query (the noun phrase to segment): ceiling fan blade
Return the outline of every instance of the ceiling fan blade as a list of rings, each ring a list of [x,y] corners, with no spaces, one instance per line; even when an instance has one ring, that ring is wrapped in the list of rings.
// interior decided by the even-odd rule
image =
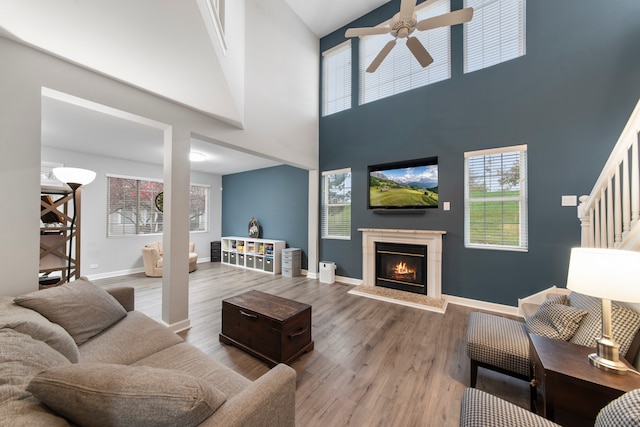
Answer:
[[[376,70],[383,61],[394,47],[397,41],[395,39],[390,41],[385,45],[372,62],[366,70],[366,72],[371,73],[375,72]]]
[[[416,4],[416,0],[402,0],[401,3],[400,10],[399,14],[400,20],[407,21],[409,21],[413,16],[414,11]]]
[[[390,32],[390,28],[386,26],[381,27],[375,27],[353,28],[347,29],[345,33],[345,37],[360,37],[370,35],[386,34]]]
[[[416,25],[416,30],[423,31],[448,26],[464,23],[470,21],[473,16],[473,8],[464,8],[466,9],[457,10],[449,13],[419,21]]]
[[[416,37],[409,37],[406,42],[407,46],[417,60],[423,68],[431,64],[434,60],[421,43]]]

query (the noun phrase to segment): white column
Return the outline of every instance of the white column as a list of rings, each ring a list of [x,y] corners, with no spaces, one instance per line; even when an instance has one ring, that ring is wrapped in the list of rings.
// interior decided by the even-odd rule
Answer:
[[[189,196],[190,174],[189,152],[190,148],[190,132],[175,127],[164,130],[164,167],[163,260],[162,295],[162,320],[175,332],[190,328],[188,313],[189,279],[188,266],[189,224]]]

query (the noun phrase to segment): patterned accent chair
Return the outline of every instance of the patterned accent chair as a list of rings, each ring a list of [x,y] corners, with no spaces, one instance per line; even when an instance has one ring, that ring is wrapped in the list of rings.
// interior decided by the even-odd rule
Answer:
[[[499,427],[526,426],[531,427],[559,427],[559,425],[518,406],[480,390],[468,388],[464,390],[461,402],[460,418],[459,427],[484,427],[488,426]],[[612,401],[599,412],[595,422],[595,427],[618,427],[640,426],[640,389],[631,391]]]
[[[145,275],[151,277],[162,277],[163,258],[163,251],[162,242],[153,242],[145,245],[142,249],[142,255],[145,272]],[[197,268],[197,262],[198,256],[195,252],[195,243],[189,243],[189,272],[194,272]]]
[[[601,335],[601,303],[600,299],[573,292],[568,295],[555,295],[545,301],[533,314],[522,321],[480,312],[472,312],[469,317],[467,333],[467,353],[471,361],[470,387],[476,386],[478,368],[482,367],[528,381],[532,379],[532,367],[529,355],[529,332],[555,339],[562,339],[582,346],[595,347],[595,338]],[[640,313],[614,302],[612,307],[612,328],[613,336],[620,346],[619,354],[633,364],[640,345]],[[535,399],[535,388],[531,386],[531,400]]]

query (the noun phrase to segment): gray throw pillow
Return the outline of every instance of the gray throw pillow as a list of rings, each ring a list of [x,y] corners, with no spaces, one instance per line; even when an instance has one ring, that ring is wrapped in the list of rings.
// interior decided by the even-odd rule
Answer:
[[[31,381],[27,390],[49,407],[75,424],[85,426],[179,426],[183,427],[196,426],[201,423],[218,409],[226,400],[226,396],[212,385],[203,380],[180,371],[142,366],[132,366],[97,363],[81,363],[65,367],[49,369],[35,376]]]
[[[50,321],[39,313],[35,311],[15,304],[12,297],[0,297],[0,328],[9,328],[21,333],[27,334],[36,340],[44,342],[65,356],[70,362],[75,363],[79,361],[79,351],[77,346],[73,339],[66,330],[59,325]]]
[[[70,334],[78,346],[126,316],[126,310],[116,299],[104,290],[86,279],[83,278],[60,286],[37,291],[14,298],[15,303],[21,306],[29,308],[38,312],[51,321],[60,325]]]
[[[35,375],[44,370],[54,367],[70,365],[71,363],[67,358],[42,341],[35,339],[30,336],[8,328],[0,328],[0,426],[45,426],[49,427],[68,426],[67,422],[51,412],[26,391],[29,382]]]
[[[555,303],[550,299],[543,303],[533,315],[525,320],[527,332],[550,338],[562,340],[566,341],[571,339],[579,327],[582,320],[588,312],[566,305]]]
[[[600,411],[596,419],[595,427],[619,427],[640,426],[640,388],[626,393],[611,402]]]
[[[574,307],[588,311],[578,330],[571,341],[576,344],[589,347],[596,347],[596,338],[600,337],[602,333],[602,304],[600,299],[573,292],[569,297],[569,304]],[[612,302],[612,317],[611,322],[613,339],[620,345],[619,352],[620,356],[625,356],[640,326],[640,313],[616,302]]]

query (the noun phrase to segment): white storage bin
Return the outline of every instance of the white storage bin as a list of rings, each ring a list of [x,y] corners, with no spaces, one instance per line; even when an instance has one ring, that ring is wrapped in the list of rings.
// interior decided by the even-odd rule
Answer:
[[[319,264],[319,274],[320,276],[319,281],[322,283],[327,283],[331,284],[335,282],[335,273],[336,267],[334,262],[329,262],[321,261]]]

